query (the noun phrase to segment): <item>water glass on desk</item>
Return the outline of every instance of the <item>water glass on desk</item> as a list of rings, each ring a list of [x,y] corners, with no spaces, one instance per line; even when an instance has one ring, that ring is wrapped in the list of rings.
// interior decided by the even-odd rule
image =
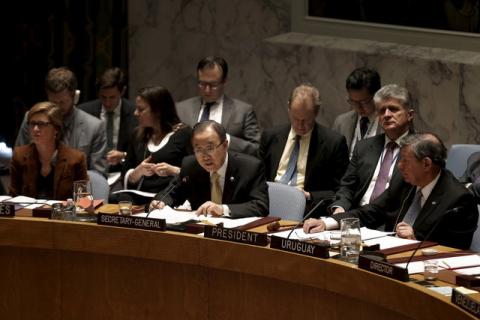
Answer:
[[[424,279],[432,281],[437,279],[438,275],[438,262],[433,260],[428,260],[424,261]]]
[[[74,181],[73,191],[74,197],[73,199],[75,204],[75,215],[82,214],[86,214],[94,211],[93,204],[93,197],[91,191],[91,186],[90,181],[86,180],[81,180],[77,181]]]
[[[130,201],[120,201],[118,202],[119,210],[119,214],[122,215],[127,216],[131,216],[132,214],[132,202]]]
[[[63,220],[63,204],[61,203],[53,203],[52,206],[51,219],[54,220]]]
[[[341,258],[346,261],[352,263],[357,264],[360,251],[361,251],[361,238],[360,223],[358,218],[346,218],[341,220],[340,227],[341,233],[340,250]]]

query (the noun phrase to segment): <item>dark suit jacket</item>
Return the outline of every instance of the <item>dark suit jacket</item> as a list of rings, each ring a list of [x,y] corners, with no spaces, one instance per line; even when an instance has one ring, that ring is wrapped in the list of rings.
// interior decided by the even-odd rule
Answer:
[[[305,177],[304,190],[310,192],[313,200],[317,201],[326,198],[332,197],[337,189],[340,181],[348,164],[348,150],[344,137],[333,131],[316,123],[313,129],[309,149]],[[260,154],[265,166],[266,177],[268,181],[274,181],[276,176],[280,160],[292,125],[288,124],[263,131],[261,142]]]
[[[355,148],[349,165],[340,183],[340,187],[335,196],[335,200],[332,206],[339,206],[347,210],[353,209],[358,207],[361,200],[367,190],[372,178],[379,160],[384,148],[385,138],[385,134],[381,134],[358,142]],[[404,187],[406,186],[401,175],[398,171],[397,167],[395,167],[391,178],[389,186]]]
[[[222,117],[222,124],[231,138],[229,148],[233,151],[245,153],[257,156],[260,137],[260,130],[257,122],[257,118],[252,106],[239,100],[230,98],[224,94]],[[177,103],[176,106],[178,114],[182,122],[187,124],[193,127],[197,123],[202,104],[201,98],[197,96]]]
[[[444,169],[441,173],[440,178],[422,208],[413,226],[415,237],[419,240],[424,240],[426,236],[434,227],[435,223],[440,222],[428,239],[443,245],[464,249],[469,249],[473,235],[477,227],[478,211],[473,195],[461,184],[457,180],[449,171]],[[401,188],[389,187],[380,197],[370,204],[354,210],[331,216],[338,221],[346,217],[358,217],[362,224],[370,228],[376,228],[385,222],[386,230],[393,230],[397,220],[402,221],[412,201],[416,190],[415,185],[408,188]],[[454,208],[459,208],[457,213],[446,213],[446,211]],[[394,212],[394,215],[389,215],[385,212]]]
[[[353,110],[340,114],[335,120],[332,129],[340,133],[345,136],[349,150],[351,149],[351,146],[354,135],[358,117],[358,114]],[[376,132],[377,135],[383,133],[383,129],[379,122]]]
[[[120,113],[120,123],[118,139],[117,146],[117,150],[122,151],[127,151],[131,140],[134,135],[134,131],[138,124],[137,119],[134,114],[135,110],[135,104],[129,100],[122,98],[121,108]],[[86,102],[79,105],[78,108],[83,110],[88,113],[98,118],[101,116],[102,104],[100,98],[92,101]]]
[[[32,144],[15,147],[10,169],[11,181],[9,194],[13,196],[22,195],[37,198],[37,179],[40,173],[41,167],[37,150],[34,144]],[[72,198],[73,190],[73,182],[77,180],[88,180],[86,160],[84,153],[68,147],[61,142],[58,147],[58,151],[54,171],[53,199],[58,200],[64,200],[68,198]]]
[[[253,216],[267,216],[269,207],[268,192],[268,187],[265,180],[263,165],[258,159],[247,155],[233,152],[229,152],[222,203],[228,205],[231,212],[230,214],[233,218],[237,218]],[[204,203],[211,200],[210,187],[210,174],[202,168],[196,160],[194,156],[189,156],[184,158],[181,169],[180,177],[186,177],[176,190],[168,196],[164,197],[163,201],[168,205],[178,206],[186,200],[190,202],[192,209],[195,210]],[[161,200],[163,191],[154,198]]]
[[[125,152],[128,151],[129,146],[132,142],[132,139],[135,135],[135,129],[138,124],[138,122],[134,114],[135,108],[135,104],[127,99],[122,98],[121,108],[120,113],[120,123],[118,135],[118,139],[117,143],[116,150]],[[96,99],[91,101],[80,104],[78,108],[100,119],[102,107],[102,103],[100,99]],[[121,171],[121,166],[117,166],[110,166],[109,169],[110,172]],[[105,133],[106,136],[106,130]]]

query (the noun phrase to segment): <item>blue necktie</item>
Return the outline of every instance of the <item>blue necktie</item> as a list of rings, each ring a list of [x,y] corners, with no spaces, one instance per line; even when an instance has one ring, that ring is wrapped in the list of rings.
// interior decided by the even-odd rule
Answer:
[[[281,178],[279,182],[284,184],[288,184],[292,186],[296,186],[297,178],[297,163],[299,154],[300,144],[300,138],[301,138],[298,134],[295,138],[295,144],[293,149],[290,155],[286,171],[284,175]]]
[[[206,103],[202,114],[199,122],[203,122],[204,121],[209,120],[210,114],[210,112],[211,106],[215,104],[215,102],[210,102]]]
[[[419,189],[415,195],[411,204],[408,210],[403,219],[403,221],[411,226],[413,226],[413,225],[421,210],[421,202],[422,196],[421,189]]]

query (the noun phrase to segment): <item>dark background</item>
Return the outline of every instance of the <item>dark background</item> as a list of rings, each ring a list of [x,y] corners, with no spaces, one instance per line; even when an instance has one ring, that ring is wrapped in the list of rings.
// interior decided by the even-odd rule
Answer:
[[[308,12],[310,16],[340,19],[387,24],[412,27],[417,27],[453,31],[480,33],[480,0],[308,0]]]
[[[4,104],[0,118],[0,141],[6,141],[8,146],[12,146],[25,112],[35,103],[46,99],[44,88],[44,79],[48,70],[53,67],[65,66],[70,68],[77,76],[81,93],[81,102],[96,98],[95,79],[107,67],[117,66],[128,72],[128,21],[127,0],[31,1],[19,0],[9,3],[10,11],[4,11],[7,44],[3,49],[7,61],[4,88],[1,93]]]

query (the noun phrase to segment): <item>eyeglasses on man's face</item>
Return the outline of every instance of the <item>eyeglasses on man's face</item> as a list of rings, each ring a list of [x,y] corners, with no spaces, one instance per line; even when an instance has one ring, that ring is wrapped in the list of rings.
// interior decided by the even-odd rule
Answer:
[[[41,129],[45,128],[51,124],[51,122],[43,121],[29,121],[28,126],[29,124],[30,129],[34,129],[36,126]]]
[[[360,100],[358,101],[350,99],[347,99],[347,102],[352,106],[363,107],[368,106],[373,99],[373,96],[362,100]]]
[[[212,90],[218,90],[221,86],[223,83],[222,81],[214,82],[198,81],[197,84],[199,88],[203,90],[207,88],[207,87],[211,89]]]
[[[203,154],[208,155],[212,155],[218,147],[219,147],[225,142],[223,141],[217,145],[215,146],[211,145],[206,147],[207,148],[195,147],[193,151],[197,155]]]

